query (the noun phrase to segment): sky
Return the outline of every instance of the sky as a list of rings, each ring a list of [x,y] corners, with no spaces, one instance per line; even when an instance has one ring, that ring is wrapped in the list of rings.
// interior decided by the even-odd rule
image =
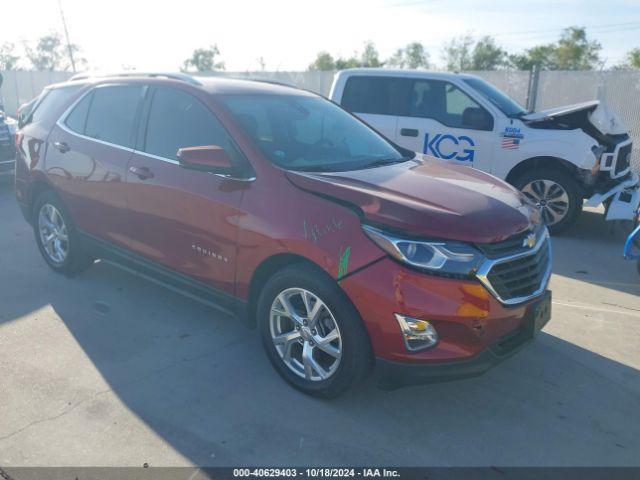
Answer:
[[[527,1],[455,0],[230,0],[226,1],[168,0],[145,1],[127,0],[61,0],[71,41],[79,46],[91,70],[119,70],[176,71],[195,48],[217,44],[228,71],[258,70],[261,57],[265,63],[265,70],[305,70],[319,51],[324,50],[335,56],[348,56],[361,49],[366,40],[374,41],[383,60],[408,42],[418,41],[426,46],[433,63],[441,63],[442,44],[453,37],[468,34],[473,36],[492,35],[501,46],[511,53],[539,44],[556,40],[563,28],[573,25],[585,26],[590,37],[602,42],[601,56],[609,67],[619,63],[627,51],[640,45],[640,0],[531,0]],[[3,2],[0,44],[11,41],[19,47],[53,31],[63,32],[58,0],[8,0]]]

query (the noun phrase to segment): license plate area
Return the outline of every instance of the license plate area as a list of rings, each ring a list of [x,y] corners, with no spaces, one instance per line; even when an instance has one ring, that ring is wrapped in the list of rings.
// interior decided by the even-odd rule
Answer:
[[[546,291],[543,295],[531,308],[529,315],[529,327],[533,335],[535,335],[547,324],[551,317],[551,301],[552,297],[550,291]]]

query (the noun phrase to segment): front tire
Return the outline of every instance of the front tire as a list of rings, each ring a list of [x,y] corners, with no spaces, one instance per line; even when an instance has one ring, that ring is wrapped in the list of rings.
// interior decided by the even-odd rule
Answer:
[[[325,398],[337,397],[367,375],[372,363],[372,355],[367,332],[356,310],[334,280],[321,270],[304,264],[297,264],[279,271],[270,278],[262,290],[257,305],[257,321],[266,354],[276,370],[290,384],[304,393]]]
[[[76,230],[70,215],[53,191],[45,191],[34,201],[33,216],[33,224],[37,245],[45,261],[54,271],[68,276],[72,276],[88,268],[93,262],[93,258],[86,253],[81,240]]]
[[[577,219],[582,209],[583,200],[577,182],[569,175],[561,171],[551,169],[547,170],[540,169],[526,172],[514,181],[513,185],[538,207],[541,213],[542,219],[552,233],[559,233],[570,227]]]

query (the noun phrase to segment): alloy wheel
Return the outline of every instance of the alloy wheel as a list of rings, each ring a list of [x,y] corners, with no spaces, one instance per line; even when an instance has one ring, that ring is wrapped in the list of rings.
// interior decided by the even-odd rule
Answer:
[[[558,223],[566,216],[569,210],[569,196],[564,188],[559,184],[551,180],[539,179],[528,183],[521,190],[523,194],[533,201],[540,211],[545,224],[550,226]]]
[[[44,204],[39,211],[38,220],[38,229],[41,242],[43,249],[50,260],[56,264],[60,264],[64,262],[68,255],[69,249],[69,245],[67,227],[61,214],[52,204]]]
[[[340,330],[333,314],[328,307],[318,296],[307,290],[300,288],[289,288],[277,295],[271,305],[269,322],[271,337],[275,347],[281,359],[288,368],[297,375],[308,380],[316,382],[326,380],[334,374],[339,366],[342,355],[342,339]]]

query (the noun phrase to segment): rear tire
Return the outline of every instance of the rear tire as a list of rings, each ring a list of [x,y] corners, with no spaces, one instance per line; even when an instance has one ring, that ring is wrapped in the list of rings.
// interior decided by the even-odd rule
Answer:
[[[582,209],[583,200],[578,183],[567,173],[554,169],[545,170],[539,169],[526,172],[514,180],[513,185],[519,190],[530,200],[537,205],[541,213],[542,219],[547,225],[551,233],[559,233],[570,227],[577,219]]]
[[[55,272],[70,276],[77,274],[89,267],[95,260],[87,254],[70,215],[54,191],[48,190],[39,195],[34,203],[33,214],[33,226],[37,244],[41,254],[46,262]]]
[[[321,270],[309,265],[299,264],[287,267],[274,274],[267,282],[260,294],[256,311],[258,327],[267,356],[278,373],[295,388],[307,394],[325,398],[331,398],[340,395],[367,375],[372,364],[372,355],[368,334],[356,310],[334,280]]]

